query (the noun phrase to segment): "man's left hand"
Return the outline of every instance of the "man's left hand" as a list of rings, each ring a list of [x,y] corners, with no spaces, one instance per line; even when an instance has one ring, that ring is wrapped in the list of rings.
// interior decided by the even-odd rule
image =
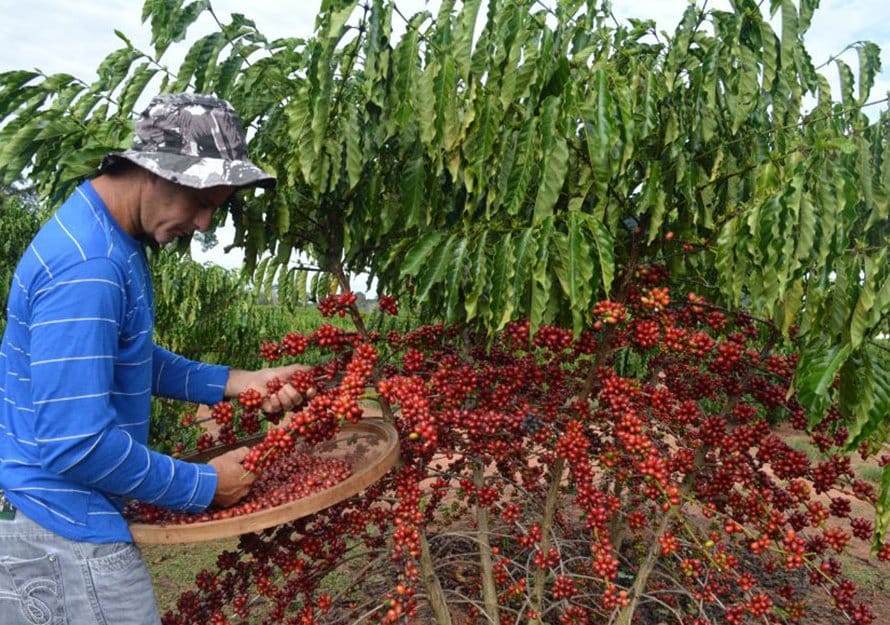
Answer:
[[[231,369],[224,393],[227,398],[233,398],[252,387],[265,397],[260,408],[267,413],[274,414],[292,410],[298,407],[314,395],[313,388],[307,393],[308,397],[304,397],[289,383],[289,379],[295,372],[309,369],[304,365],[296,364],[249,371]],[[277,378],[285,384],[275,393],[268,393],[267,383]]]

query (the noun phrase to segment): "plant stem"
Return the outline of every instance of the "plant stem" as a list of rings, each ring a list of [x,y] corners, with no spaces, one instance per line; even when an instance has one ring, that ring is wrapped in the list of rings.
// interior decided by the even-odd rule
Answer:
[[[680,487],[680,504],[672,507],[662,518],[657,529],[650,542],[650,547],[645,559],[638,571],[630,596],[630,602],[619,613],[614,625],[631,625],[634,613],[656,564],[660,547],[660,539],[668,530],[672,521],[683,509],[682,502],[692,489],[699,471],[704,467],[705,453],[701,447],[695,452],[694,469],[684,477]]]
[[[434,622],[438,625],[451,625],[452,623],[441,584],[436,574],[425,532],[422,528],[419,532],[420,548],[421,546],[420,564],[422,579],[434,618]]]
[[[672,521],[681,507],[676,506],[663,516],[655,533],[650,541],[650,546],[645,559],[639,568],[630,596],[630,602],[619,613],[614,625],[631,625],[635,610],[644,591],[657,560],[660,547],[659,539],[666,533]]]
[[[497,592],[494,580],[490,541],[488,508],[477,504],[476,509],[477,539],[479,550],[480,571],[485,615],[490,623],[498,624],[498,601]],[[473,481],[477,488],[481,488],[484,484],[484,467],[481,460],[474,469]]]
[[[542,537],[540,547],[542,554],[545,558],[550,549],[551,541],[551,533],[566,463],[565,459],[560,457],[556,461],[553,467],[551,482],[546,501],[541,526]],[[536,614],[535,618],[529,621],[529,625],[544,625],[540,617],[542,610],[544,589],[546,578],[546,571],[543,567],[539,567],[535,570],[533,590],[530,600],[531,608]]]

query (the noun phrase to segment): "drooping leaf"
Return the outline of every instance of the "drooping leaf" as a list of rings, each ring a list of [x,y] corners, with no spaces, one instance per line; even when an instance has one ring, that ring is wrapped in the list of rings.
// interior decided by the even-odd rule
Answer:
[[[530,290],[531,291],[529,317],[530,332],[533,336],[544,320],[545,312],[549,303],[551,280],[550,268],[551,260],[551,237],[553,233],[554,221],[552,216],[546,218],[542,221],[536,238],[537,248],[537,253],[532,270]]]
[[[616,270],[615,255],[615,242],[612,234],[604,223],[591,216],[585,216],[584,225],[590,234],[596,247],[596,254],[600,276],[600,282],[605,296],[610,293]]]
[[[516,259],[512,235],[508,232],[496,244],[492,270],[491,285],[492,295],[491,308],[493,319],[492,326],[496,332],[500,330],[512,319],[514,300],[516,267]]]
[[[428,232],[418,239],[408,250],[401,265],[400,274],[401,277],[410,276],[416,276],[428,261],[431,254],[437,249],[446,235],[441,231],[434,230]]]
[[[483,292],[487,290],[487,277],[489,273],[488,265],[487,246],[487,233],[483,232],[479,237],[475,237],[472,243],[473,251],[470,268],[470,275],[475,277],[472,286],[468,291],[465,302],[466,317],[467,321],[471,321],[479,314]]]
[[[563,135],[559,115],[560,104],[558,98],[551,96],[544,102],[541,126],[543,160],[541,170],[541,178],[538,188],[533,213],[535,222],[539,222],[552,214],[563,187],[568,167],[569,154],[567,141]]]
[[[802,350],[796,377],[794,382],[799,401],[808,410],[810,425],[814,425],[820,421],[829,403],[828,391],[834,382],[837,374],[851,353],[852,349],[850,344],[838,345],[824,339]]]

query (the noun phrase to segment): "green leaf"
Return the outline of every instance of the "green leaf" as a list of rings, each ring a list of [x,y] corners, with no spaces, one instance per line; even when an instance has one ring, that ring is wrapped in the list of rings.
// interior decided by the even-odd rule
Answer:
[[[823,416],[829,401],[828,392],[834,381],[837,374],[851,353],[852,349],[850,344],[841,345],[833,344],[828,340],[823,338],[817,343],[801,351],[795,382],[799,401],[808,410],[811,427],[817,424]]]
[[[762,83],[764,90],[769,93],[773,93],[775,88],[776,79],[779,69],[779,60],[778,39],[775,34],[768,21],[764,20],[759,20],[760,34],[760,38],[763,49],[761,58],[763,74]]]
[[[183,0],[170,1],[166,0],[154,0],[146,2],[143,6],[142,21],[144,22],[151,17],[152,43],[155,47],[155,52],[157,59],[162,56],[171,43],[181,41],[185,38],[188,28],[195,22],[202,12],[208,8],[211,0],[197,0],[182,8]]]
[[[866,104],[867,102],[876,77],[881,70],[881,50],[879,46],[872,42],[867,41],[860,42],[857,46],[859,65],[859,96],[857,102],[860,106]]]
[[[93,86],[93,90],[110,92],[114,90],[128,74],[130,66],[135,60],[143,56],[140,52],[129,47],[116,50],[107,55],[97,70],[98,78],[97,83]]]
[[[9,185],[19,178],[35,152],[39,146],[35,141],[42,129],[38,124],[32,122],[21,127],[8,139],[0,143],[0,174],[3,174],[2,181],[4,185]]]
[[[798,17],[798,13],[793,0],[781,0],[781,11],[782,15],[781,20],[782,27],[781,44],[781,63],[786,66],[791,66],[795,57],[795,52],[800,41],[801,32]]]
[[[457,73],[454,61],[451,57],[445,57],[442,63],[442,71],[438,74],[435,86],[435,127],[441,148],[448,152],[453,151],[459,138],[457,112]]]
[[[458,315],[462,287],[466,279],[466,270],[468,241],[466,237],[461,236],[457,242],[451,254],[450,265],[450,274],[446,283],[446,305],[445,309],[446,321],[456,323],[462,320]]]
[[[348,187],[351,191],[360,181],[364,167],[365,161],[362,149],[362,135],[358,117],[357,109],[353,108],[340,118],[343,120],[343,139],[345,143],[344,153],[345,167],[349,183]]]
[[[418,59],[419,43],[419,34],[417,30],[420,21],[426,14],[412,18],[406,28],[406,33],[398,43],[393,54],[394,62],[392,81],[396,107],[393,117],[393,123],[399,131],[403,131],[408,127],[414,113],[414,104],[417,99],[416,90],[418,86],[420,71],[420,64]]]
[[[280,265],[270,261],[265,272],[264,279],[259,290],[267,301],[272,301],[274,294],[274,285],[280,269]]]
[[[433,287],[438,285],[442,280],[451,264],[451,252],[454,247],[457,235],[453,233],[444,244],[440,244],[432,248],[432,253],[427,256],[418,277],[416,298],[418,303],[426,302]]]
[[[308,303],[308,287],[307,289],[309,275],[307,271],[301,271],[297,270],[295,273],[295,278],[294,289],[298,298],[296,303],[300,304],[304,304]]]
[[[259,261],[254,269],[253,276],[254,283],[258,286],[260,290],[265,296],[269,294],[263,291],[263,286],[267,280],[267,271],[269,268],[271,258],[267,257]],[[274,270],[269,270],[268,274],[274,274]]]
[[[234,43],[227,57],[218,67],[214,75],[213,87],[215,91],[221,95],[227,95],[245,62],[245,58],[248,54],[247,49],[240,41]]]
[[[568,222],[568,257],[566,258],[568,297],[573,320],[573,330],[576,336],[580,335],[582,327],[590,301],[590,294],[594,271],[590,246],[583,233],[584,215],[577,211],[570,211]]]
[[[609,75],[604,69],[597,69],[593,78],[595,85],[593,91],[594,101],[581,106],[581,115],[585,122],[584,126],[588,159],[594,178],[593,182],[599,198],[604,198],[610,181],[612,177],[612,151],[617,139],[617,133],[614,127],[612,112],[613,101]]]
[[[530,291],[530,286],[532,282],[532,273],[537,255],[538,246],[537,235],[538,229],[534,228],[524,229],[515,244],[515,273],[513,293],[513,309],[527,315],[530,308],[523,300]]]
[[[492,330],[498,333],[511,319],[513,314],[516,268],[516,258],[513,243],[513,236],[507,232],[496,244],[491,277],[491,283],[492,299],[491,303],[492,321]]]
[[[19,96],[27,91],[24,90],[25,85],[41,75],[31,71],[16,70],[6,72],[0,73],[0,120],[4,119],[11,111],[7,108],[11,101],[13,101],[15,96]]]
[[[527,200],[527,194],[535,169],[535,157],[537,126],[537,118],[531,118],[525,122],[518,134],[514,156],[504,195],[504,205],[509,215],[517,215],[525,204]]]
[[[436,133],[436,97],[435,86],[440,67],[438,61],[433,61],[425,67],[420,77],[419,82],[414,90],[416,119],[422,143],[427,146],[432,146]]]
[[[854,80],[853,73],[849,66],[838,58],[835,62],[838,68],[840,85],[840,90],[842,97],[842,102],[845,107],[853,107],[855,100],[853,93],[854,91]]]
[[[560,104],[558,97],[551,96],[544,102],[541,125],[543,160],[541,170],[541,175],[534,207],[534,222],[538,223],[552,214],[563,187],[568,169],[569,154],[567,142],[561,131],[559,116]]]
[[[649,214],[649,230],[646,244],[650,244],[663,234],[661,232],[667,212],[667,203],[661,164],[658,160],[649,164],[640,202],[640,211]]]
[[[841,400],[845,415],[848,419],[847,424],[849,435],[846,451],[855,452],[864,441],[872,440],[879,444],[884,442],[879,438],[881,429],[887,425],[887,415],[890,411],[890,361],[880,349],[867,345],[852,354],[842,369],[840,382]]]
[[[326,30],[325,37],[333,39],[338,39],[342,36],[344,27],[358,2],[353,0],[343,4],[343,6],[331,12],[325,16],[326,25]]]
[[[135,104],[142,94],[146,86],[157,73],[158,69],[151,67],[147,62],[139,65],[127,81],[124,86],[121,93],[119,108],[121,111],[126,112],[134,110]]]
[[[533,336],[544,320],[544,315],[549,301],[551,284],[550,265],[551,238],[554,226],[554,220],[552,216],[542,220],[537,237],[537,255],[532,272],[529,320],[531,336]]]
[[[470,269],[470,276],[472,276],[471,286],[466,296],[465,307],[468,322],[476,317],[479,312],[480,304],[480,300],[487,284],[488,275],[487,258],[487,232],[483,231],[480,236],[476,237],[473,243],[475,247]]]
[[[311,129],[312,133],[312,149],[316,156],[320,153],[326,138],[332,104],[333,84],[332,69],[329,64],[329,59],[325,58],[318,66],[316,78],[319,84],[318,91],[312,97]],[[322,181],[316,179],[317,183]]]
[[[208,69],[215,65],[220,51],[227,42],[221,32],[214,32],[199,39],[194,43],[188,52],[181,66],[173,87],[173,91],[185,91],[191,83],[193,90],[200,93],[204,92]]]
[[[400,197],[402,205],[401,213],[408,228],[427,225],[425,206],[427,183],[427,174],[426,161],[420,154],[406,162],[401,180],[402,184]]]
[[[890,526],[890,465],[884,466],[877,501],[875,507],[876,512],[875,545],[876,547],[883,542]]]
[[[451,51],[455,59],[458,76],[466,83],[469,73],[473,39],[478,14],[482,0],[466,0],[462,5],[454,34],[454,40],[451,46]]]
[[[428,261],[430,256],[439,245],[445,236],[444,232],[436,230],[428,232],[422,236],[407,251],[399,273],[400,277],[411,276],[416,276]]]
[[[468,192],[472,192],[475,186],[475,178],[484,181],[494,178],[491,171],[493,162],[503,161],[500,154],[495,154],[495,146],[498,139],[500,119],[494,109],[491,98],[482,98],[474,101],[473,105],[478,108],[475,119],[463,144],[463,150],[467,163],[464,170]],[[499,200],[502,196],[498,185],[488,184],[485,192],[489,203]],[[512,152],[508,158],[512,159]]]
[[[584,225],[592,237],[596,248],[602,287],[605,295],[609,294],[615,274],[616,267],[614,247],[615,243],[613,235],[603,222],[587,214],[584,218]]]
[[[880,272],[885,269],[886,250],[882,249],[877,259],[868,257],[864,258],[863,278],[858,297],[851,317],[850,336],[851,348],[856,349],[860,346],[866,335],[872,328],[872,320],[871,313],[875,304],[876,281]]]

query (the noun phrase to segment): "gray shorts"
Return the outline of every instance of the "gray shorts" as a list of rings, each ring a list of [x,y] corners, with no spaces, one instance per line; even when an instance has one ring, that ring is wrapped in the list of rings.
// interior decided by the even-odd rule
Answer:
[[[68,540],[48,531],[16,511],[12,520],[0,519],[0,625],[156,625],[160,623],[152,582],[138,547],[130,543],[114,543],[98,544]]]

